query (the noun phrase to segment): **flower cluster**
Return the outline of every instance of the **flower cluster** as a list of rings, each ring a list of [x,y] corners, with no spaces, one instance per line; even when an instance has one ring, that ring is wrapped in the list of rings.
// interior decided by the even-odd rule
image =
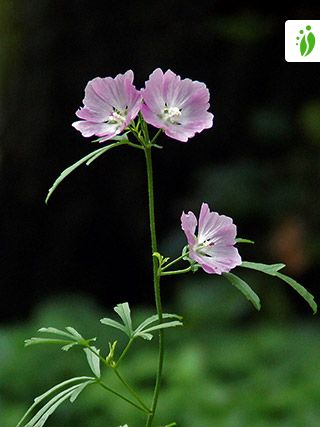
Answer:
[[[140,111],[145,121],[155,127],[164,131],[166,135],[174,139],[185,142],[196,134],[212,126],[213,116],[208,110],[209,106],[209,92],[205,84],[187,79],[182,79],[170,70],[164,72],[159,68],[150,75],[149,79],[145,84],[145,88],[139,91],[133,84],[134,72],[130,70],[123,74],[118,74],[114,79],[110,77],[102,78],[98,77],[88,82],[85,91],[85,96],[83,100],[84,107],[77,110],[76,114],[81,120],[74,122],[73,126],[82,133],[84,137],[98,136],[100,143],[109,140],[122,133],[136,117]]]

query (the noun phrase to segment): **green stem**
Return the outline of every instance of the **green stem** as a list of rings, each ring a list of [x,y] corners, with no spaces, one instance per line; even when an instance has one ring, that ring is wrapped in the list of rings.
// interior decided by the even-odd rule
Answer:
[[[124,357],[128,351],[132,344],[134,340],[135,339],[131,338],[130,339],[118,359],[115,366],[117,368],[121,361]]]
[[[118,378],[122,384],[126,387],[129,392],[141,405],[144,409],[145,412],[149,414],[150,410],[144,403],[140,398],[133,388],[124,380],[117,369],[117,366],[119,362],[128,350],[131,345],[133,341],[133,339],[131,339],[121,355],[118,361],[115,366],[110,366],[106,360],[97,352],[91,347],[89,346],[85,346],[90,349],[89,350],[99,358],[107,367],[112,368]],[[100,380],[98,379],[98,380],[100,384]]]
[[[151,149],[151,145],[146,145],[144,151],[145,151],[145,155],[147,171],[148,189],[149,209],[150,232],[151,236],[151,254],[153,255],[157,250],[157,243],[155,221],[154,196],[153,175]],[[151,427],[155,413],[157,405],[161,382],[162,373],[164,356],[164,337],[163,330],[159,330],[159,343],[158,364],[151,409],[151,413],[147,416],[146,427]],[[152,255],[153,265],[153,279],[155,300],[159,323],[163,322],[163,316],[160,289],[160,276],[158,273],[158,260]]]
[[[176,275],[187,273],[191,271],[191,266],[187,267],[189,268],[179,270],[169,271],[161,272],[161,276]]]
[[[102,387],[111,393],[115,395],[133,406],[142,411],[145,413],[149,413],[149,411],[142,407],[141,407],[125,397],[119,393],[107,386],[99,380],[99,381],[96,382]]]
[[[116,368],[113,368],[113,370],[115,374],[123,385],[125,386],[130,393],[140,404],[149,415],[150,411],[150,410],[144,403],[140,398],[133,388],[123,379],[119,372]]]
[[[161,270],[162,271],[166,270],[169,266],[170,267],[181,260],[187,256],[188,256],[189,252],[188,250],[187,252],[183,254],[174,260],[162,267]]]

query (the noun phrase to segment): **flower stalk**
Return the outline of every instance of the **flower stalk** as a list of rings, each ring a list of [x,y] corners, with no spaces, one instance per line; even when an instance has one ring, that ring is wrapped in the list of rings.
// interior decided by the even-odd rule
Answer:
[[[157,259],[152,255],[157,252],[157,243],[155,219],[154,194],[153,174],[152,157],[151,151],[152,147],[150,143],[147,143],[144,148],[147,172],[148,191],[149,211],[150,230],[151,240],[151,251],[153,263],[153,279],[155,302],[159,323],[162,323],[163,319],[163,315],[160,288],[160,276],[158,270],[158,264]],[[158,364],[155,384],[151,408],[151,413],[147,416],[146,427],[151,427],[155,413],[157,405],[161,382],[162,373],[164,356],[164,337],[163,330],[159,329],[159,336]]]

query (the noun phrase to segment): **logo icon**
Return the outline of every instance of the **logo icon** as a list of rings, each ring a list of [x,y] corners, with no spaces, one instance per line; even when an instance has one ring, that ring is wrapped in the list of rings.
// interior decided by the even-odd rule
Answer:
[[[285,60],[288,62],[320,62],[320,20],[287,20],[285,23]]]
[[[300,45],[300,50],[301,56],[305,57],[306,56],[310,54],[314,48],[315,44],[315,38],[314,34],[311,30],[311,27],[312,26],[308,25],[305,27],[307,32],[306,34],[304,30],[299,30],[299,36],[296,37],[297,42],[296,45]]]

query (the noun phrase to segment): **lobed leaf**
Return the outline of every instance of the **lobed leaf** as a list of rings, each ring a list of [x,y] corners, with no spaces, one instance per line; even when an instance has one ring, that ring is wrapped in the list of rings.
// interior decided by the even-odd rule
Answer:
[[[58,384],[53,387],[41,395],[35,398],[34,402],[24,415],[19,422],[16,427],[20,427],[36,406],[45,399],[56,391],[60,389],[65,386],[78,381],[82,381],[80,384],[77,384],[62,392],[60,392],[58,396],[62,393],[69,392],[72,388],[72,391],[76,389],[79,385],[83,384],[82,380],[87,380],[84,382],[92,382],[96,379],[92,377],[83,376],[81,377],[75,377]],[[32,420],[30,420],[24,427],[29,427],[34,424],[30,424]],[[40,416],[44,413],[42,408],[37,414]],[[51,404],[55,402],[57,395],[56,397],[50,400]],[[37,421],[37,418],[33,417],[34,420]],[[49,408],[48,403],[46,408]]]
[[[146,319],[135,329],[134,334],[138,333],[144,330],[144,328],[153,323],[159,320],[159,319],[158,315],[153,315]],[[163,313],[162,317],[165,319],[168,318],[175,318],[179,320],[182,320],[182,317],[178,315],[175,314]]]
[[[100,319],[100,322],[108,326],[110,326],[120,330],[126,334],[127,334],[127,330],[124,325],[123,325],[118,322],[113,320],[114,319],[106,318],[102,318],[104,319]]]
[[[223,276],[234,286],[250,301],[257,310],[260,310],[261,306],[260,300],[258,296],[252,289],[245,281],[234,274],[232,273],[223,273]]]

